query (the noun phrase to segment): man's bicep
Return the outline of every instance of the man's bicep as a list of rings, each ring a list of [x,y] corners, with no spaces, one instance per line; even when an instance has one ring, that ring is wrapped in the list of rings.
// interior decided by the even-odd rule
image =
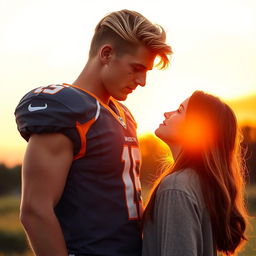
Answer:
[[[65,135],[58,133],[54,134],[49,134],[33,135],[29,140],[23,164],[22,179],[23,200],[35,204],[39,203],[43,206],[52,205],[56,205],[63,191],[68,173],[73,159],[73,143]]]

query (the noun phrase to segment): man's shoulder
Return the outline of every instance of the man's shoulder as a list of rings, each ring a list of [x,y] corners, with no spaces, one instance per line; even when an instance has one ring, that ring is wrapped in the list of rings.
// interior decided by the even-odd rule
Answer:
[[[23,137],[27,139],[31,133],[55,132],[59,132],[61,129],[72,128],[76,127],[77,123],[83,124],[94,118],[97,112],[97,104],[95,99],[85,92],[79,90],[70,86],[56,84],[37,88],[26,94],[21,100],[16,108],[15,113],[18,129],[21,133]]]
[[[50,84],[52,85],[42,86],[38,87],[30,91],[23,97],[21,101],[30,98],[35,98],[33,99],[39,98],[43,98],[47,100],[55,101],[59,101],[65,104],[76,104],[78,100],[83,100],[87,98],[89,99],[94,98],[89,95],[89,94],[82,90],[65,84]]]
[[[78,114],[88,112],[90,108],[95,108],[96,104],[96,100],[87,93],[75,88],[68,85],[62,84],[51,84],[53,85],[43,86],[34,89],[27,93],[21,100],[18,105],[14,114],[18,114],[25,111],[32,112],[43,110],[48,113],[55,113],[70,112]]]

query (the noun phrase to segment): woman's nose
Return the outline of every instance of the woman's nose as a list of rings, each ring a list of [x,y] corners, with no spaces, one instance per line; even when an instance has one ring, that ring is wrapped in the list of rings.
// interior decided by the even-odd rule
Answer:
[[[170,113],[172,112],[165,112],[164,115],[164,117],[168,119],[170,117]]]
[[[170,117],[172,114],[173,113],[176,111],[169,111],[171,112],[166,112],[165,111],[164,116],[166,119],[170,118]]]

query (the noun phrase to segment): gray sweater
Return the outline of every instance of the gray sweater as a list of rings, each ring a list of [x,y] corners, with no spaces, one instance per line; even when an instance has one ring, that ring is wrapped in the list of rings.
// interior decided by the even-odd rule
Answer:
[[[146,219],[143,232],[143,256],[216,256],[217,254],[213,240],[211,224],[208,212],[205,206],[198,176],[192,169],[186,169],[181,171],[173,173],[164,178],[159,187],[156,195],[156,199],[154,211],[154,219],[152,224],[151,219]]]

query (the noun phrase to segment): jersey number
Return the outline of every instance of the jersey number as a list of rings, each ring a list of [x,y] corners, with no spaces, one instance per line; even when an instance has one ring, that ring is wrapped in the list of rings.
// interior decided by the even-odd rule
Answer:
[[[122,176],[125,187],[126,204],[127,206],[129,219],[137,219],[141,217],[142,213],[142,203],[140,199],[136,200],[135,199],[141,192],[141,186],[139,176],[139,174],[136,169],[136,166],[140,165],[140,153],[138,148],[136,147],[128,147],[126,144],[123,149],[122,158],[123,163],[124,161],[124,168]],[[131,165],[132,167],[132,176],[130,175]],[[134,182],[133,184],[132,177],[133,176],[134,178]],[[138,207],[136,202],[140,202],[139,203]]]
[[[69,86],[66,85],[50,85],[46,87],[40,87],[35,90],[34,93],[40,93],[51,94],[51,95],[55,94],[59,92],[63,89]]]

